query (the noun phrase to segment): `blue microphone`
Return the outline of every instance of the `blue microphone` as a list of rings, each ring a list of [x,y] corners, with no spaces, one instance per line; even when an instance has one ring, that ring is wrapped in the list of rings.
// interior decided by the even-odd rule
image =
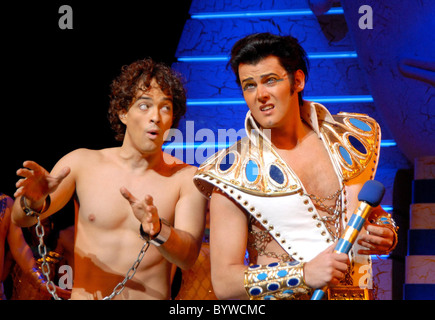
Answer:
[[[358,195],[359,204],[358,207],[351,217],[342,235],[338,241],[334,250],[337,253],[348,253],[353,245],[371,210],[379,205],[385,193],[385,189],[382,183],[374,180],[368,180],[363,186]],[[327,285],[321,289],[316,289],[310,300],[321,300],[327,288]]]

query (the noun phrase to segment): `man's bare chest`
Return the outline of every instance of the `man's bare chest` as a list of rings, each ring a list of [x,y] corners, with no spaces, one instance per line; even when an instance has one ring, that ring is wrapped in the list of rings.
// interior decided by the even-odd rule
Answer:
[[[105,170],[95,170],[95,171],[77,179],[76,191],[79,204],[79,219],[84,223],[89,223],[99,227],[109,229],[124,226],[128,228],[135,228],[138,222],[133,213],[129,201],[122,196],[120,189],[123,187],[127,188],[138,201],[143,201],[146,195],[150,195],[153,199],[153,203],[158,209],[159,216],[163,217],[168,220],[173,220],[172,216],[175,210],[175,206],[179,196],[179,192],[176,184],[170,182],[163,177],[152,175],[137,176],[116,171],[108,172]]]
[[[306,143],[300,148],[292,152],[284,152],[283,155],[284,160],[301,182],[307,193],[313,194],[319,197],[325,197],[335,192],[340,186],[339,180],[329,155],[320,139],[315,138]]]

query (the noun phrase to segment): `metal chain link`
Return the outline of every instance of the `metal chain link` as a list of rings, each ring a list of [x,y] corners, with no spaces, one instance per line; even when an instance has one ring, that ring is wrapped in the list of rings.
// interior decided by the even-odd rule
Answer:
[[[43,238],[45,233],[43,225],[41,224],[39,216],[36,216],[37,222],[35,228],[36,234],[39,239],[38,252],[42,258],[43,262],[41,266],[41,270],[47,280],[46,285],[48,292],[52,295],[55,300],[61,300],[58,296],[56,291],[56,287],[54,283],[50,278],[50,267],[46,259],[47,251]],[[136,272],[144,256],[150,245],[147,240],[142,247],[139,254],[136,259],[132,266],[127,272],[124,280],[116,285],[112,293],[109,295],[103,298],[103,300],[110,300],[121,293],[125,289],[125,285],[128,280],[132,279]]]
[[[148,241],[146,241],[142,247],[140,252],[137,258],[130,269],[128,271],[123,281],[121,282],[116,286],[111,294],[103,298],[103,300],[110,300],[117,295],[118,295],[125,289],[125,285],[127,281],[131,279],[135,274],[137,270],[137,269],[150,245]]]
[[[45,234],[43,225],[42,225],[39,217],[40,216],[36,215],[37,223],[35,228],[36,234],[39,239],[38,252],[41,257],[42,257],[43,261],[41,266],[41,270],[44,275],[45,276],[47,281],[46,283],[46,287],[48,291],[53,297],[56,300],[61,300],[58,296],[56,292],[56,287],[52,280],[50,280],[50,267],[46,259],[47,251],[47,249],[44,243],[44,238],[43,240],[44,234]]]

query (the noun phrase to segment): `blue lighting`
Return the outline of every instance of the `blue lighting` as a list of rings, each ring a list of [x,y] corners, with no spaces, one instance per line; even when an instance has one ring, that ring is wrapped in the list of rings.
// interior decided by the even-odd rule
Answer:
[[[387,212],[391,213],[393,210],[393,206],[391,205],[381,205],[382,209],[383,209]]]
[[[389,255],[371,255],[371,259],[374,260],[384,260],[389,258]]]
[[[366,102],[373,102],[373,99],[371,95],[353,95],[351,96],[309,96],[305,97],[305,100],[314,101],[321,103],[342,103],[351,102],[355,103]],[[235,105],[246,104],[244,99],[239,99],[233,98],[235,99],[187,99],[187,106],[208,105]]]
[[[245,100],[243,99],[187,99],[187,106],[208,105],[227,105],[242,104],[246,104]]]
[[[339,103],[354,102],[352,103],[361,102],[373,102],[373,97],[370,95],[352,95],[350,96],[314,96],[308,97],[308,96],[304,98],[306,100],[313,101],[321,103]]]
[[[341,52],[326,52],[312,53],[308,53],[308,59],[326,59],[349,58],[357,58],[357,52],[348,51],[343,51]],[[178,61],[183,62],[212,62],[221,61],[225,62],[229,61],[229,56],[182,56],[177,58]]]
[[[229,61],[229,57],[227,56],[182,56],[177,58],[177,60],[181,62],[206,62],[221,61],[225,61],[223,62]]]
[[[191,14],[191,19],[208,19],[231,18],[242,18],[263,17],[286,16],[294,16],[313,15],[312,11],[308,9],[297,9],[293,10],[282,10],[262,11],[240,12],[221,12],[199,13],[195,13]],[[324,14],[330,15],[339,14],[343,14],[343,8],[332,8]]]
[[[163,149],[167,147],[169,147],[175,149],[195,149],[199,148],[199,147],[204,149],[211,148],[220,149],[229,147],[232,144],[228,143],[206,143],[202,142],[192,143],[172,143],[168,142],[163,145]],[[382,142],[381,143],[381,147],[388,147],[395,146],[396,142],[393,140],[387,140]],[[391,206],[381,206],[383,207],[385,211],[390,212],[392,211],[393,207]]]
[[[389,141],[387,138],[386,140],[382,140],[381,143],[381,147],[393,147],[397,145],[397,143],[393,140],[389,139]]]
[[[343,51],[341,52],[326,52],[312,53],[308,53],[308,58],[311,59],[324,59],[343,58],[357,58],[357,53],[352,51]]]

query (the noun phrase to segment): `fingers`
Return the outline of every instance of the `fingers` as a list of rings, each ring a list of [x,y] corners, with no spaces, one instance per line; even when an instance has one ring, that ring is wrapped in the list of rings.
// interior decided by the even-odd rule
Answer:
[[[66,178],[70,173],[71,171],[72,170],[68,167],[66,167],[62,169],[59,174],[55,177],[55,178],[60,181],[59,182]]]
[[[21,168],[19,169],[18,169],[16,173],[17,175],[25,178],[29,178],[33,176],[34,172],[26,168]]]
[[[24,167],[34,171],[38,171],[39,170],[43,168],[40,165],[33,161],[24,161],[23,164]]]
[[[23,195],[24,194],[23,187],[19,187],[15,192],[13,196],[15,197],[13,198],[16,198]]]
[[[386,227],[371,225],[367,225],[366,230],[367,228],[368,233],[361,233],[358,240],[358,244],[365,248],[357,251],[361,254],[377,255],[381,254],[385,254],[392,245],[394,241],[394,234],[392,230]]]
[[[127,188],[123,187],[121,187],[120,190],[121,193],[124,198],[129,201],[130,205],[138,201],[137,200]]]
[[[150,195],[146,195],[145,198],[145,203],[149,206],[153,206],[153,199]]]

